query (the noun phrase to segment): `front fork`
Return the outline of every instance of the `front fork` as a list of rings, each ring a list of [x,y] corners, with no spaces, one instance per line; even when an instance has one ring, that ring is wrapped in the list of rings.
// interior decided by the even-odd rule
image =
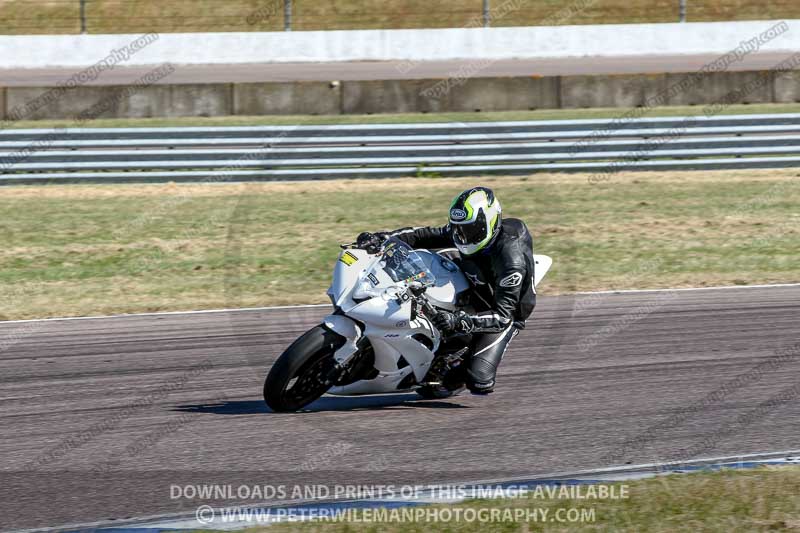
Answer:
[[[341,380],[347,371],[351,362],[358,353],[360,349],[359,343],[363,338],[363,332],[358,324],[347,316],[335,315],[328,315],[323,321],[324,326],[331,331],[345,338],[344,344],[334,352],[333,356],[335,364],[328,374],[325,380],[326,385],[332,385]]]
[[[328,315],[323,322],[324,326],[331,331],[345,338],[345,343],[332,355],[340,366],[346,366],[359,350],[358,343],[364,334],[361,328],[355,321],[348,317],[343,315]]]

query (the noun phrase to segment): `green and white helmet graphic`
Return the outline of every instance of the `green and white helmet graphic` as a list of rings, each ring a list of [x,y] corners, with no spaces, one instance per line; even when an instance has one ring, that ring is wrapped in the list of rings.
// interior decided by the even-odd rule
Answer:
[[[491,190],[485,187],[476,187],[463,192],[455,198],[450,207],[449,220],[455,245],[462,254],[469,255],[474,254],[488,246],[494,239],[499,231],[501,220],[501,206]]]

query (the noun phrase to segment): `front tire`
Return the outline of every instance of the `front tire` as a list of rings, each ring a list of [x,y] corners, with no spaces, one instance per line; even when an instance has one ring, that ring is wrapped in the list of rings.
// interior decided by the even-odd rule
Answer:
[[[265,380],[263,393],[265,402],[274,412],[294,412],[320,398],[333,385],[326,380],[337,363],[333,357],[334,352],[345,343],[345,338],[320,325],[313,328],[304,334],[288,347],[273,365]]]

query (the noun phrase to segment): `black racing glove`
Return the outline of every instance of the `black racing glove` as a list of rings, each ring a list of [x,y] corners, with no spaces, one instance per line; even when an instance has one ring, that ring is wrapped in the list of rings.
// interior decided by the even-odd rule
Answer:
[[[432,319],[433,324],[444,334],[464,334],[469,333],[475,328],[471,317],[465,311],[458,311],[454,314],[447,311],[439,311]]]
[[[357,238],[356,243],[358,248],[363,249],[370,254],[375,254],[379,252],[384,240],[380,235],[367,232],[362,232]]]

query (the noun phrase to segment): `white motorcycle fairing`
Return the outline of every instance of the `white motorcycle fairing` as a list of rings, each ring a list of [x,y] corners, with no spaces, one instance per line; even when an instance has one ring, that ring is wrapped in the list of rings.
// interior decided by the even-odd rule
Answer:
[[[347,342],[334,353],[334,357],[342,366],[359,351],[359,342],[366,336],[374,351],[374,366],[378,373],[374,378],[331,388],[327,393],[337,395],[350,395],[390,393],[413,389],[427,374],[441,341],[441,335],[425,316],[417,313],[412,320],[412,303],[408,293],[409,280],[397,282],[381,267],[381,255],[371,255],[361,249],[348,249],[341,253],[335,267],[332,283],[327,293],[337,311],[324,319],[325,327],[345,338]],[[424,294],[435,306],[455,311],[459,296],[470,288],[469,283],[456,264],[444,257],[426,250],[417,250],[412,252],[424,265],[419,275],[431,282]],[[534,255],[536,263],[534,286],[539,283],[551,266],[552,260],[546,256]]]
[[[551,268],[553,261],[549,256],[533,254],[535,255],[533,256],[535,265],[534,270],[534,277],[533,282],[534,292],[538,285]]]
[[[325,327],[346,338],[346,343],[333,354],[338,363],[344,364],[356,353],[358,342],[365,335],[374,350],[374,366],[379,375],[372,379],[358,381],[349,385],[332,387],[327,393],[344,395],[373,394],[410,390],[413,385],[424,379],[441,341],[441,335],[425,316],[418,314],[412,319],[412,304],[407,292],[408,282],[395,283],[377,264],[380,260],[379,255],[371,255],[360,249],[343,251],[335,266],[333,279],[328,294],[339,313],[324,318]],[[435,279],[434,284],[427,289],[426,294],[435,304],[445,308],[455,309],[458,295],[469,289],[469,283],[454,263],[439,255],[425,250],[416,250],[417,254]],[[400,385],[404,380],[410,384],[407,388]]]

